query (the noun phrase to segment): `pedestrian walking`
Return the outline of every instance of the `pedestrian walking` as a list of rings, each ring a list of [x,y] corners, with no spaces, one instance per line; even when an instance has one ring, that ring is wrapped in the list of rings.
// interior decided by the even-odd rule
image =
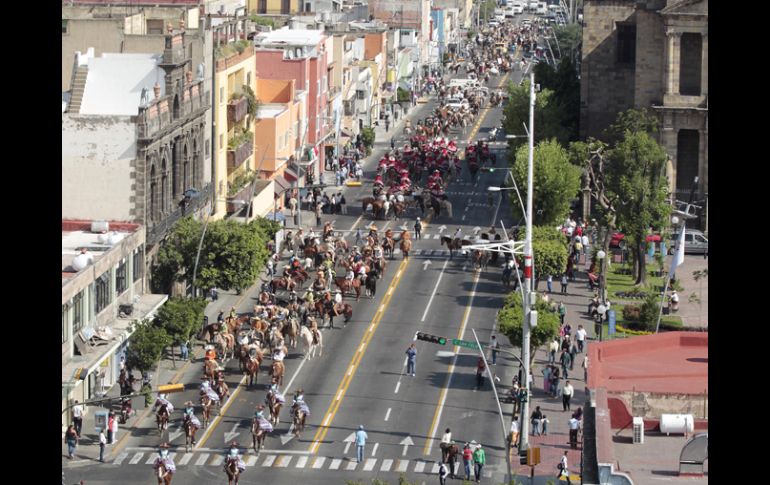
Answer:
[[[518,415],[514,415],[511,423],[509,441],[510,439],[510,447],[518,447],[519,429],[519,419]]]
[[[469,443],[466,442],[464,446],[463,453],[463,458],[465,474],[465,480],[468,481],[470,480],[470,477],[473,460],[473,452],[470,447]]]
[[[566,314],[566,307],[563,302],[559,301],[558,311],[560,319],[560,322],[563,326],[565,318]]]
[[[544,391],[546,394],[550,394],[550,383],[551,371],[551,367],[552,366],[548,365],[542,369],[542,373],[544,378],[543,383],[543,387]]]
[[[446,478],[449,472],[444,462],[442,461],[439,466],[439,477],[440,485],[446,485]]]
[[[111,412],[108,413],[107,428],[108,432],[107,436],[108,444],[113,444],[114,440],[114,436],[112,431],[113,427],[112,424],[115,419],[114,416],[115,415]]]
[[[366,441],[368,438],[368,436],[364,429],[363,425],[359,425],[359,429],[356,433],[355,437],[357,449],[357,460],[359,463],[362,462],[364,455],[364,450]]]
[[[578,432],[580,425],[580,421],[573,415],[569,421],[569,437],[570,447],[573,449],[577,449]]]
[[[81,436],[82,425],[83,411],[83,406],[79,404],[79,400],[75,400],[75,404],[72,409],[73,420],[76,432],[77,432],[78,438]]]
[[[562,477],[566,477],[567,485],[571,485],[571,483],[568,468],[568,464],[567,457],[568,451],[565,451],[557,467],[559,471],[556,478],[558,482]]]
[[[569,369],[571,372],[574,368],[574,365],[577,354],[577,349],[576,340],[571,343],[569,352],[570,356],[570,364]]]
[[[338,195],[338,203],[340,208],[340,212],[344,215],[345,214],[347,214],[347,205],[346,200],[344,195],[340,192]]]
[[[359,246],[363,239],[362,232],[362,231],[359,227],[356,231],[355,240],[355,245],[358,246]]]
[[[563,377],[566,379],[568,378],[568,371],[572,363],[572,359],[570,354],[567,350],[562,350],[559,360],[562,370]]]
[[[547,282],[546,280],[547,286],[547,290],[549,294],[552,293],[552,290],[553,276],[549,274],[547,277]]]
[[[540,406],[536,406],[536,409],[532,413],[530,419],[531,419],[532,429],[530,434],[540,436],[541,432],[542,410],[541,412]]]
[[[266,264],[266,270],[267,272],[268,280],[272,280],[274,276],[274,263],[272,258],[269,258]]]
[[[479,356],[477,364],[476,381],[476,389],[479,390],[482,388],[484,381],[484,373],[485,367],[483,359]]]
[[[587,334],[586,330],[583,327],[583,325],[578,325],[578,330],[577,328],[576,335],[577,349],[578,353],[582,353],[584,349],[584,345]]]
[[[556,353],[559,349],[559,344],[558,340],[555,336],[553,340],[549,345],[548,362],[549,364],[553,364],[555,361],[555,357]]]
[[[568,281],[568,277],[566,273],[565,272],[562,276],[561,281],[561,291],[562,295],[567,293]]]
[[[413,342],[405,352],[407,356],[407,375],[415,376],[415,368],[416,350],[415,345]]]
[[[78,443],[78,435],[74,423],[70,425],[65,433],[65,442],[68,447],[68,458],[73,460]]]
[[[218,291],[216,287],[212,287],[210,291],[210,293],[212,301],[217,301],[218,299]]]
[[[552,397],[556,397],[559,389],[560,377],[559,367],[555,366],[552,366],[551,379],[551,393]]]
[[[491,341],[489,346],[491,350],[491,353],[492,365],[495,366],[499,347],[499,343],[496,338],[496,336],[492,336]]]
[[[475,451],[473,452],[474,468],[475,481],[479,482],[482,475],[482,470],[485,463],[485,452],[481,444],[478,444]]]
[[[415,235],[415,239],[421,239],[421,235],[422,225],[420,219],[420,217],[417,217],[414,225]]]
[[[563,389],[562,388],[562,393],[563,411],[566,411],[570,410],[570,403],[571,399],[574,394],[574,389],[569,380],[567,380]]]
[[[542,434],[547,437],[547,424],[550,422],[545,414],[544,413],[541,420]]]
[[[587,378],[588,360],[588,356],[587,354],[584,358],[582,366],[584,370],[584,380],[587,384]]]
[[[105,447],[107,443],[106,437],[104,433],[104,429],[101,429],[99,435],[99,444],[100,450],[99,461],[103,463],[104,461],[104,455]]]
[[[113,413],[112,419],[112,423],[110,426],[110,433],[112,437],[112,439],[111,443],[113,443],[118,440],[117,439],[118,424],[118,420]]]
[[[188,342],[187,341],[180,343],[180,346],[181,360],[186,361],[188,360],[189,356]]]

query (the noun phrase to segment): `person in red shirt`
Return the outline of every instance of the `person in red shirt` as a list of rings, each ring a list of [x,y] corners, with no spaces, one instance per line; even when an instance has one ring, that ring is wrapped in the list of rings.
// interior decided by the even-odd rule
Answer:
[[[485,367],[483,359],[480,356],[478,360],[477,367],[476,378],[477,384],[476,388],[480,390],[483,385],[484,381],[484,373]]]
[[[470,447],[469,443],[465,443],[463,451],[463,458],[465,470],[465,480],[468,481],[470,480],[471,467],[472,463],[472,451]]]

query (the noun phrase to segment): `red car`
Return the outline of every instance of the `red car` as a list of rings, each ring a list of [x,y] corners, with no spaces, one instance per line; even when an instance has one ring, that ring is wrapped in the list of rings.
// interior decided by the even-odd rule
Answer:
[[[624,233],[613,233],[610,243],[610,248],[620,248],[621,244],[625,237]],[[651,242],[658,243],[662,241],[661,235],[657,234],[649,234],[646,238],[646,242]]]

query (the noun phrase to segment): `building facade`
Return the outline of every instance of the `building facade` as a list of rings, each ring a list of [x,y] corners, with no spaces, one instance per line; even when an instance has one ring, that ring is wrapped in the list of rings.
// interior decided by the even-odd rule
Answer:
[[[652,0],[645,2],[626,0],[586,0],[584,7],[583,49],[581,71],[581,104],[580,135],[600,138],[619,112],[632,108],[650,108],[659,118],[660,142],[670,157],[669,177],[670,187],[676,198],[686,200],[696,175],[698,179],[696,199],[701,200],[708,193],[708,0]]]

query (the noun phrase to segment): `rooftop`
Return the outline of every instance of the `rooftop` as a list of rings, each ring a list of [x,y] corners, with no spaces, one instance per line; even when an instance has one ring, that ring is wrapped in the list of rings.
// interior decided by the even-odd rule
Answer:
[[[73,261],[84,249],[93,257],[92,264],[100,259],[126,236],[136,231],[141,226],[137,224],[109,222],[109,232],[91,232],[91,221],[78,221],[62,220],[62,284],[64,284],[79,273],[72,267]]]
[[[680,453],[687,440],[682,434],[667,436],[661,433],[645,431],[644,443],[633,444],[633,429],[630,427],[613,434],[612,440],[616,459],[621,469],[630,473],[636,485],[659,485],[663,480],[670,484],[703,485],[708,484],[708,459],[704,465],[705,477],[678,477]]]
[[[143,87],[146,91],[147,99],[154,99],[153,86],[158,82],[161,88],[160,97],[165,96],[165,73],[158,65],[160,56],[156,54],[125,54],[105,53],[100,57],[93,57],[86,54],[80,56],[80,63],[88,65],[88,72],[80,110],[80,114],[91,115],[121,115],[134,116],[138,114]]]
[[[287,110],[286,104],[274,103],[268,104],[262,104],[259,109],[257,117],[260,119],[273,118]]]
[[[316,30],[312,29],[308,30],[293,30],[286,27],[270,32],[264,32],[257,35],[254,40],[256,45],[262,45],[283,44],[293,46],[317,46],[325,37],[325,32],[322,30]]]

